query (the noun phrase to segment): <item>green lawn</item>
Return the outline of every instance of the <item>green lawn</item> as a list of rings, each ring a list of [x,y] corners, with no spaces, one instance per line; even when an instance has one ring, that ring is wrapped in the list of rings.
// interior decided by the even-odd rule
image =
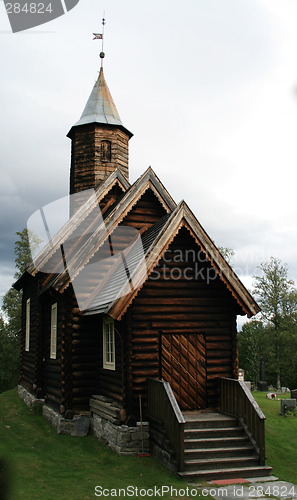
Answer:
[[[0,459],[5,458],[11,469],[12,492],[8,500],[86,500],[98,498],[95,494],[95,485],[110,489],[131,486],[145,489],[164,486],[171,486],[178,490],[188,487],[187,483],[177,478],[152,457],[127,457],[119,456],[92,436],[85,438],[58,435],[52,427],[41,415],[35,414],[26,406],[14,390],[0,394]],[[185,496],[165,494],[162,498],[169,499],[183,498]],[[152,496],[139,496],[128,496],[128,498],[152,498]],[[101,498],[112,498],[112,492],[107,496],[101,496]]]
[[[86,500],[100,497],[95,495],[95,486],[101,486],[108,489],[125,488],[130,485],[135,488],[144,489],[165,486],[171,486],[179,490],[186,488],[187,484],[170,473],[153,457],[120,457],[92,436],[85,438],[76,438],[58,435],[49,423],[40,415],[35,413],[26,406],[14,390],[0,394],[0,460],[4,458],[9,465],[12,489],[9,500]],[[255,392],[254,395],[266,415],[266,441],[267,463],[273,467],[273,474],[281,479],[297,483],[297,448],[296,444],[297,424],[297,417],[283,417],[279,415],[280,402],[266,399],[264,393]],[[183,496],[180,491],[178,495],[165,494],[162,498],[166,500],[172,499],[193,498],[189,496]],[[134,495],[125,498],[152,498],[152,496],[142,496],[138,491],[138,496]],[[113,498],[111,490],[109,495],[101,494],[101,498]]]
[[[277,476],[282,480],[290,481],[297,484],[297,417],[286,417],[279,415],[280,407],[280,400],[270,400],[266,398],[266,393],[254,392],[253,394],[264,413],[266,417],[265,425],[266,443],[266,448],[267,464],[273,467],[273,474]],[[277,396],[277,398],[290,398],[290,393],[285,396]]]

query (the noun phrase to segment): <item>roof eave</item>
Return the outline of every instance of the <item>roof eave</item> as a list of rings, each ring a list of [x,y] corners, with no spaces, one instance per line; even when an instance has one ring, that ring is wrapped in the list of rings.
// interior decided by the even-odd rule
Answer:
[[[261,309],[224,258],[208,235],[184,201],[182,201],[172,213],[172,214],[155,244],[160,248],[158,255],[154,255],[154,259],[148,262],[147,274],[149,275],[182,225],[184,220],[195,235],[197,242],[207,254],[210,261],[215,268],[223,282],[230,292],[233,298],[242,312],[242,315],[247,315],[249,318],[257,314]],[[140,288],[127,296],[120,298],[112,304],[108,312],[114,319],[120,319],[126,311],[140,290]]]
[[[128,135],[129,139],[131,139],[132,138],[134,134],[127,129],[127,128],[122,125],[109,123],[104,123],[97,121],[90,121],[92,122],[80,123],[78,122],[77,124],[73,125],[69,131],[66,135],[68,138],[73,139],[75,132],[83,127],[89,126],[92,125],[97,125],[104,128],[117,128],[121,130],[126,134]]]

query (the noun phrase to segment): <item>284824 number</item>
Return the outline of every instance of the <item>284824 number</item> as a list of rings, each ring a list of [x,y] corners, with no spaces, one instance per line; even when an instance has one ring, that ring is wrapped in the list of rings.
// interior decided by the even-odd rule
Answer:
[[[47,4],[47,5],[43,3],[26,3],[23,5],[17,2],[15,3],[6,3],[6,10],[7,14],[29,13],[32,14],[52,13],[53,11],[51,3]]]

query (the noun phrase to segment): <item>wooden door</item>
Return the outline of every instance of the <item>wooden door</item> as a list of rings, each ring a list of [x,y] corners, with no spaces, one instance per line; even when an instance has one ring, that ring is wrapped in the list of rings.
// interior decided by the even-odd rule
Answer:
[[[206,407],[207,403],[206,390],[206,358],[205,339],[202,334],[163,334],[161,337],[161,348],[162,376],[163,380],[169,382],[179,405],[182,410],[192,410]]]

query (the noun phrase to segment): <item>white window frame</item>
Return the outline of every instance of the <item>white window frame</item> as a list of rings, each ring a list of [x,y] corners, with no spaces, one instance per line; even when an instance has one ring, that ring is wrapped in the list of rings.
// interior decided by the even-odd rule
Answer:
[[[57,355],[57,303],[53,303],[51,307],[51,318],[50,339],[50,358],[52,359],[56,359]]]
[[[25,330],[25,351],[27,351],[27,353],[30,349],[30,316],[31,316],[30,312],[31,307],[30,298],[28,298],[26,302],[26,314],[25,318],[26,323]]]
[[[114,322],[113,318],[108,317],[104,317],[103,320],[103,368],[110,370],[115,370],[115,339]]]

